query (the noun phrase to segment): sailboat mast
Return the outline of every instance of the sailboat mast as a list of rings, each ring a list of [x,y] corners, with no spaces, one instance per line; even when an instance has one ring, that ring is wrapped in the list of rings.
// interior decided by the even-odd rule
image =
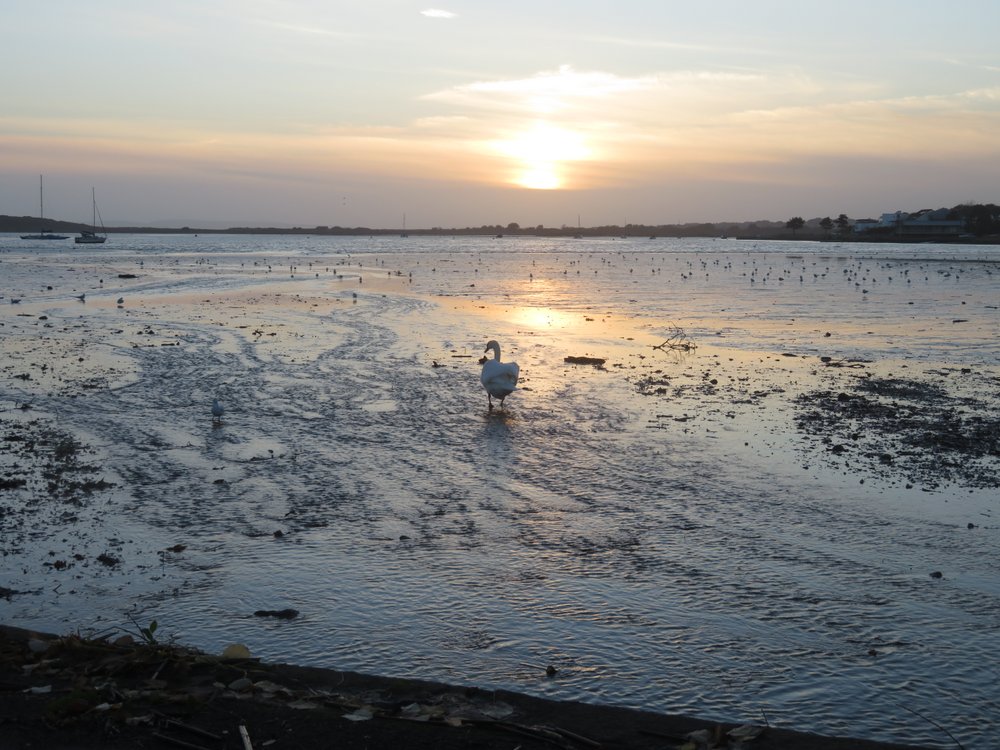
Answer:
[[[21,239],[30,240],[63,240],[69,238],[66,236],[46,231],[44,217],[44,202],[43,175],[39,174],[39,203],[40,207],[39,226],[39,230],[37,234],[31,234],[21,235]]]

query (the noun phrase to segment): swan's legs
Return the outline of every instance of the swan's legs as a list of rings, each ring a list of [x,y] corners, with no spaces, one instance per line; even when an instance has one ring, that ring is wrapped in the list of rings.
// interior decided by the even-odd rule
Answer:
[[[489,411],[492,411],[494,407],[493,407],[491,394],[488,394]]]

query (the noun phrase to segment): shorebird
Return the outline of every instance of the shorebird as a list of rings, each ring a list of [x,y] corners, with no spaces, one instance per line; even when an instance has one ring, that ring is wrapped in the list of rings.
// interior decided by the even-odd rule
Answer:
[[[217,399],[213,399],[212,407],[211,411],[213,416],[213,424],[221,423],[222,417],[224,413],[224,409]]]
[[[484,352],[494,351],[494,359],[487,359],[483,364],[481,376],[481,382],[488,395],[489,410],[493,410],[492,397],[500,398],[500,407],[503,408],[504,399],[515,390],[519,374],[519,365],[515,362],[501,362],[500,346],[496,340],[490,340],[486,346]]]

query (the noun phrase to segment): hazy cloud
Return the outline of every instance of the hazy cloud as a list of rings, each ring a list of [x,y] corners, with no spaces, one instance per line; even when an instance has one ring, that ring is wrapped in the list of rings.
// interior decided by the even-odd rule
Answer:
[[[300,34],[323,36],[344,37],[354,36],[356,35],[338,31],[332,30],[328,28],[317,26],[296,25],[292,24],[275,22],[262,22],[262,24],[278,30]]]
[[[428,100],[445,102],[475,109],[516,109],[537,113],[553,113],[576,101],[602,98],[616,94],[638,91],[654,87],[656,83],[655,77],[623,77],[601,71],[579,72],[566,64],[553,71],[544,71],[527,78],[473,82],[430,94],[424,97]]]
[[[582,40],[591,43],[626,47],[640,49],[648,49],[671,50],[707,53],[709,54],[774,56],[778,54],[775,50],[762,47],[737,47],[727,44],[712,45],[701,43],[679,42],[638,37],[590,36]]]
[[[431,18],[451,19],[457,17],[457,14],[446,10],[430,8],[421,11],[421,15]]]

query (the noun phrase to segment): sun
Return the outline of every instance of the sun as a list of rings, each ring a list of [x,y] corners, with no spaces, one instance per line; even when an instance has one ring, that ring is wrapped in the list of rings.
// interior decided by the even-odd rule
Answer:
[[[562,181],[557,173],[555,165],[551,164],[547,164],[537,163],[534,167],[526,169],[517,174],[515,180],[516,184],[529,189],[548,190],[557,189],[562,186]]]
[[[511,182],[525,188],[545,190],[557,189],[565,186],[564,165],[568,162],[587,158],[590,153],[581,135],[566,128],[558,127],[546,122],[540,122],[525,130],[514,134],[510,138],[494,143],[497,151],[513,162]]]

